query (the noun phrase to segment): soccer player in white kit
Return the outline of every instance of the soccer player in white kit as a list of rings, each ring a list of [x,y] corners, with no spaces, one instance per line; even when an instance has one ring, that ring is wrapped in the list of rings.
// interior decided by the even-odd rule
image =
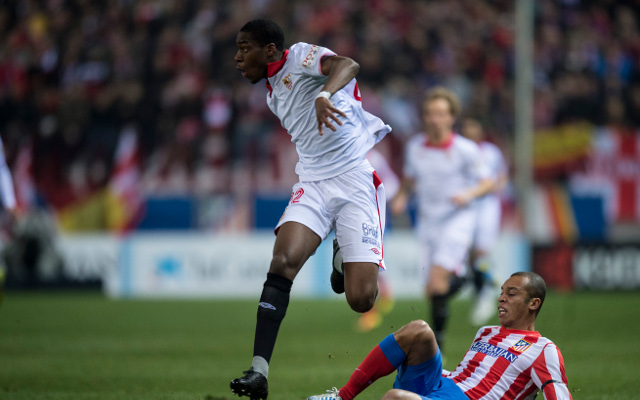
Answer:
[[[340,390],[334,388],[324,395],[312,396],[306,400],[352,400],[376,380],[397,370],[397,375],[392,389],[384,395],[383,400],[480,400],[533,400],[540,390],[546,400],[571,400],[562,354],[555,344],[535,330],[535,321],[544,301],[546,293],[546,284],[540,276],[531,272],[517,272],[504,282],[498,302],[498,311],[500,326],[486,326],[479,329],[469,349],[454,371],[450,372],[442,369],[442,360],[433,331],[427,323],[419,320],[411,322],[384,339],[369,353]]]
[[[473,282],[477,298],[471,313],[471,322],[477,326],[485,325],[495,313],[494,301],[497,296],[497,285],[492,274],[492,263],[490,259],[490,254],[500,233],[501,215],[501,204],[498,192],[507,184],[508,172],[505,160],[499,148],[494,144],[485,140],[482,126],[476,118],[464,118],[460,133],[467,138],[477,143],[480,149],[481,156],[490,171],[491,178],[495,181],[494,189],[475,202],[476,212],[476,223],[471,251],[469,256],[473,277]]]
[[[0,199],[4,213],[3,219],[8,221],[7,225],[10,230],[14,220],[17,205],[13,181],[9,168],[7,164],[2,140],[0,137]],[[3,265],[0,265],[0,302],[2,298],[2,291],[7,273]]]
[[[427,132],[412,137],[406,146],[403,186],[392,202],[392,210],[395,215],[405,211],[410,194],[415,191],[418,202],[417,232],[419,244],[419,255],[418,266],[426,274],[426,294],[432,309],[432,326],[441,349],[444,342],[444,331],[448,317],[448,299],[461,284],[461,277],[464,273],[464,262],[471,244],[475,219],[475,209],[471,202],[487,193],[493,188],[494,182],[490,177],[488,168],[482,161],[478,146],[472,141],[454,133],[453,127],[460,110],[459,100],[453,92],[443,87],[438,87],[429,91],[423,104],[423,121]]]
[[[237,69],[253,84],[267,78],[266,101],[289,134],[299,155],[296,171],[300,180],[293,188],[290,201],[277,226],[273,257],[258,307],[252,366],[241,378],[232,380],[230,386],[236,395],[265,400],[268,394],[267,379],[270,361],[280,325],[286,313],[292,282],[303,265],[333,228],[343,255],[343,289],[348,303],[356,312],[366,312],[373,306],[378,291],[377,280],[379,267],[384,268],[382,243],[385,213],[384,190],[379,178],[365,157],[366,153],[392,129],[385,123],[362,108],[358,86],[355,77],[360,67],[355,61],[337,55],[327,48],[305,43],[296,43],[288,49],[284,49],[284,36],[280,27],[271,20],[259,19],[244,24],[236,38],[238,51],[235,57]]]
[[[393,295],[390,283],[384,277],[384,273],[379,275],[378,283],[379,291],[379,295],[377,300],[372,309],[365,313],[360,315],[358,322],[357,329],[362,332],[367,332],[380,326],[382,322],[383,315],[390,313],[394,305]],[[367,154],[366,158],[375,170],[384,185],[385,193],[387,199],[392,199],[400,188],[400,179],[389,164],[384,155],[374,148]],[[336,244],[334,241],[334,249]]]

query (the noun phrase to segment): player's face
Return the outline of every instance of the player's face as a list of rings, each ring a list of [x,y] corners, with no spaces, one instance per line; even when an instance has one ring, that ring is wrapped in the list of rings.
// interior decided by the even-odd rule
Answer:
[[[478,122],[473,120],[466,120],[462,126],[462,135],[474,141],[478,142],[482,140],[483,135],[482,128]]]
[[[267,52],[267,46],[259,46],[249,32],[239,32],[236,39],[236,43],[238,50],[235,57],[236,64],[236,68],[242,72],[242,76],[254,84],[267,77],[267,67],[268,63]]]
[[[515,276],[508,279],[501,288],[501,294],[498,299],[498,315],[500,324],[506,328],[528,330],[532,321],[532,312],[536,309],[539,304],[539,299],[530,298],[525,289],[528,277]]]
[[[450,106],[448,101],[442,98],[436,98],[425,103],[423,111],[424,121],[428,134],[437,136],[438,137],[445,137],[451,133],[455,120],[455,119],[451,112]]]

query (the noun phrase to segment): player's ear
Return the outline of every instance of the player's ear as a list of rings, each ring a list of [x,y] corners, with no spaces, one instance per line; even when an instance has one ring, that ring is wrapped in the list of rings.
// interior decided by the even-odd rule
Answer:
[[[270,43],[265,46],[265,55],[269,58],[275,55],[277,51],[276,45],[274,43]]]
[[[540,308],[541,304],[541,299],[539,298],[531,298],[529,302],[529,309],[533,311],[534,311]]]

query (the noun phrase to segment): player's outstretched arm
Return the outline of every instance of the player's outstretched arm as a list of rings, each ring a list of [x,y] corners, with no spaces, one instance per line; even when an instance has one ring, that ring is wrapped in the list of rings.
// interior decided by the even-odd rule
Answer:
[[[414,192],[415,188],[415,182],[412,178],[404,177],[400,188],[397,193],[391,201],[391,210],[393,215],[396,216],[404,213],[407,209],[410,195]]]
[[[452,197],[452,202],[460,207],[467,205],[469,202],[490,192],[493,190],[496,184],[495,180],[487,178],[482,180],[475,186],[469,189]]]
[[[321,61],[323,74],[329,77],[321,92],[315,100],[316,114],[318,122],[319,135],[323,135],[323,125],[336,132],[336,128],[333,124],[343,125],[336,115],[346,117],[346,114],[333,106],[329,97],[349,83],[357,74],[359,70],[359,64],[350,58],[338,56],[326,56]]]

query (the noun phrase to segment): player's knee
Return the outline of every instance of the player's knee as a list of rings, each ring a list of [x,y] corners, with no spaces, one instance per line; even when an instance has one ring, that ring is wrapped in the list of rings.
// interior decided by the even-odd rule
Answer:
[[[428,297],[438,296],[441,295],[445,295],[449,292],[450,288],[450,283],[448,279],[446,280],[441,280],[429,282],[426,289],[426,293]]]
[[[406,396],[406,392],[402,390],[398,389],[392,389],[388,391],[387,391],[383,397],[382,396],[382,400],[409,400]]]
[[[406,325],[395,334],[396,340],[399,342],[404,342],[413,344],[420,343],[427,343],[435,339],[434,333],[428,323],[422,320],[414,320]]]
[[[277,253],[273,255],[271,263],[269,272],[272,273],[287,277],[291,275],[295,276],[295,272],[297,271],[298,267],[294,261],[290,257],[284,253]]]
[[[421,320],[413,321],[414,327],[414,341],[421,343],[427,343],[435,340],[435,335],[429,324]]]
[[[375,303],[375,298],[376,298],[375,294],[371,295],[372,294],[363,294],[358,296],[347,296],[347,301],[351,308],[356,312],[360,313],[364,313],[370,311],[373,307]]]

